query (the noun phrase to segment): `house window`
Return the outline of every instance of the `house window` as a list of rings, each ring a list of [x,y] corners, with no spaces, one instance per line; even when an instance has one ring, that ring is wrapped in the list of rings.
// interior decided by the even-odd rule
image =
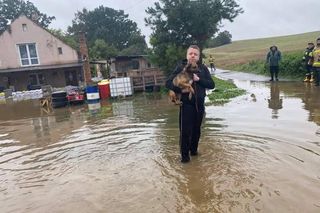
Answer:
[[[59,55],[62,55],[63,54],[62,47],[58,47],[58,51]]]
[[[29,77],[29,84],[33,86],[37,86],[45,84],[45,80],[43,74],[39,73],[32,73],[34,74],[30,74]]]
[[[140,66],[138,65],[140,65],[138,60],[132,60],[131,65],[132,69],[138,70]]]
[[[27,30],[27,24],[22,24],[22,28],[23,32],[26,32]]]
[[[34,65],[38,65],[39,63],[38,57],[37,54],[36,47],[35,43],[30,43],[32,44],[20,44],[18,45],[19,49],[20,57],[21,61],[21,65],[23,66]]]

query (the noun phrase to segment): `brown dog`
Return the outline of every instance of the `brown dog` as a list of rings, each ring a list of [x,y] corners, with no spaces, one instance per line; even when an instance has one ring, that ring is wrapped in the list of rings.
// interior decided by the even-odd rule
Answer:
[[[195,92],[192,86],[193,78],[193,73],[195,73],[196,72],[198,68],[197,64],[187,64],[184,68],[173,80],[173,85],[180,88],[185,92],[189,92],[189,98],[191,101],[192,96]],[[174,91],[170,90],[169,93],[169,99],[177,105],[181,105],[183,103],[179,100],[181,99],[181,94],[176,94]]]

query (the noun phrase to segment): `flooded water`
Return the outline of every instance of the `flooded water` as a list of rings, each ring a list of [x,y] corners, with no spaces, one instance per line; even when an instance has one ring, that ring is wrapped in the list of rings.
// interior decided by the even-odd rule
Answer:
[[[207,106],[206,113],[199,149],[199,156],[192,158],[190,164],[181,164],[179,160],[178,134],[178,108],[168,103],[167,97],[156,94],[140,95],[134,98],[109,102],[103,102],[98,106],[75,106],[59,109],[49,110],[41,109],[36,101],[15,103],[8,102],[0,104],[0,212],[95,212],[210,212],[320,212],[320,89],[300,82],[282,82],[268,83],[265,78],[251,75],[220,72],[220,76],[226,79],[239,79],[233,81],[240,87],[246,89],[248,93],[222,106]]]

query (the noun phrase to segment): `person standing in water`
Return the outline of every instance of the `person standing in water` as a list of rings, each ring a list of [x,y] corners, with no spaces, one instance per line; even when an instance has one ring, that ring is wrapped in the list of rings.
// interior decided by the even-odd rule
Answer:
[[[316,41],[316,46],[314,50],[310,53],[310,58],[309,63],[312,64],[313,70],[314,70],[315,86],[319,86],[320,82],[320,36]]]
[[[181,94],[181,100],[182,104],[180,107],[179,119],[180,139],[180,144],[181,162],[186,163],[190,161],[190,155],[194,156],[198,155],[198,145],[200,137],[201,131],[201,124],[204,116],[205,110],[204,102],[206,94],[206,89],[213,89],[215,86],[214,82],[207,67],[201,62],[200,57],[200,48],[196,45],[191,45],[187,50],[186,59],[181,62],[175,69],[174,71],[169,77],[166,82],[166,87],[171,90],[177,93]],[[173,80],[186,66],[197,63],[197,70],[193,74],[193,79],[191,80],[192,86],[195,92],[190,99],[189,96],[189,91],[182,90],[178,87],[174,86]]]
[[[266,62],[266,63],[269,67],[271,77],[270,81],[274,81],[274,80],[278,81],[279,65],[279,63],[281,59],[281,53],[278,49],[277,46],[272,46],[271,45],[270,50],[267,55]]]
[[[305,77],[304,82],[313,82],[314,80],[313,81],[312,67],[312,63],[310,61],[311,58],[310,54],[313,50],[315,46],[314,47],[314,43],[310,43],[312,42],[308,43],[308,46],[305,51],[304,54],[303,58],[302,58],[304,63],[305,63],[306,74]]]

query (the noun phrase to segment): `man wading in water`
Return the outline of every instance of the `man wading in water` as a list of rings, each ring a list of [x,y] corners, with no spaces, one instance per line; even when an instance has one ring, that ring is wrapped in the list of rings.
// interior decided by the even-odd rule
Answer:
[[[181,94],[181,100],[182,104],[180,107],[179,121],[180,137],[180,142],[181,162],[186,163],[190,161],[190,155],[195,157],[198,153],[198,144],[201,132],[201,125],[205,110],[204,101],[206,94],[206,89],[213,89],[215,85],[212,79],[208,68],[199,61],[200,57],[200,48],[195,45],[191,45],[187,51],[186,59],[181,62],[175,69],[166,82],[166,87],[171,90],[178,94]],[[197,70],[193,74],[192,86],[194,90],[194,93],[191,98],[189,98],[190,92],[182,89],[173,85],[173,80],[184,68],[190,64],[195,64],[195,62],[198,66]]]

